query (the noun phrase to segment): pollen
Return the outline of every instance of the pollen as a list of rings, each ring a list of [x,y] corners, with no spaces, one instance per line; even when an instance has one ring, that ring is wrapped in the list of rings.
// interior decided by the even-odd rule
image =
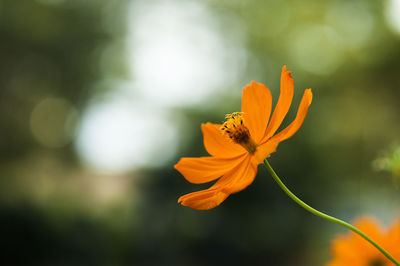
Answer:
[[[245,125],[244,117],[242,112],[234,112],[225,116],[226,121],[222,124],[221,129],[224,135],[228,136],[232,141],[242,146],[252,155],[256,150],[258,145],[254,141],[251,137],[249,129]]]

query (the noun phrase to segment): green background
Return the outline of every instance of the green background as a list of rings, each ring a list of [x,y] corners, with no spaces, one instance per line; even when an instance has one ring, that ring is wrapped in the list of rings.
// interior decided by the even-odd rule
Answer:
[[[397,1],[299,1],[211,0],[207,1],[45,0],[1,0],[0,5],[0,204],[1,265],[322,265],[331,259],[330,246],[334,236],[347,230],[312,215],[300,208],[285,195],[261,165],[253,185],[241,192],[231,196],[220,206],[210,211],[196,211],[176,204],[178,196],[210,186],[190,184],[172,167],[182,157],[205,156],[199,124],[209,121],[219,124],[226,114],[240,110],[241,89],[252,80],[265,83],[277,102],[281,67],[286,64],[295,78],[295,95],[292,107],[283,126],[293,121],[304,88],[312,88],[314,96],[307,118],[298,133],[280,145],[269,161],[280,177],[293,192],[313,207],[347,221],[367,214],[387,225],[400,214],[400,149],[398,145],[400,129],[400,25],[394,26],[390,4]],[[108,102],[121,83],[130,93],[126,101],[139,106],[139,115],[151,121],[153,111],[165,114],[164,123],[174,131],[173,142],[164,141],[163,130],[133,136],[125,144],[137,149],[135,157],[145,157],[144,161],[122,170],[104,171],[87,163],[80,153],[79,128],[89,107],[99,101]],[[160,96],[173,98],[175,92],[161,86],[140,88],[142,81],[160,84],[172,76],[167,67],[176,63],[174,53],[167,62],[146,59],[141,51],[153,51],[142,40],[154,40],[160,53],[187,51],[189,43],[192,53],[210,55],[196,71],[209,74],[192,73],[201,83],[180,84],[181,93],[188,93],[214,83],[213,87],[193,100],[164,103]],[[177,80],[168,85],[190,80],[187,71],[173,73]],[[141,67],[155,70],[147,79],[140,75]],[[141,138],[149,140],[150,146],[139,149]],[[160,31],[170,43],[157,42]],[[184,57],[183,71],[188,68],[185,64],[197,64]],[[218,70],[216,78],[206,70],[213,67]],[[164,22],[166,31],[153,30]],[[181,30],[177,32],[168,19],[172,19]],[[130,125],[140,127],[133,115]],[[187,34],[189,41],[179,42],[183,34]],[[217,52],[208,52],[209,46]]]

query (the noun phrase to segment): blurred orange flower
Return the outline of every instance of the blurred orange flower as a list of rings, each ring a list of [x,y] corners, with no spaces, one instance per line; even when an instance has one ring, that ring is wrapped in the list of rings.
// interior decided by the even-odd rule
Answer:
[[[388,266],[392,266],[393,262],[388,259],[377,249],[358,235],[353,232],[348,233],[350,234],[338,236],[333,242],[332,246],[333,260],[326,265],[328,266]],[[389,230],[384,230],[378,222],[372,218],[364,217],[355,222],[355,226],[370,237],[395,258],[400,260],[400,220],[395,221]]]
[[[286,66],[284,66],[281,75],[281,84],[279,100],[269,122],[272,104],[272,97],[269,89],[262,84],[253,81],[243,89],[242,100],[242,111],[226,115],[226,122],[221,125],[209,123],[202,124],[202,130],[204,138],[204,146],[211,157],[189,158],[183,158],[174,166],[189,182],[197,184],[204,183],[219,179],[214,185],[207,189],[185,195],[179,198],[178,202],[185,206],[200,210],[206,210],[216,207],[231,194],[242,190],[252,183],[257,172],[257,166],[267,157],[276,150],[279,143],[291,137],[302,125],[312,100],[312,94],[311,89],[306,89],[302,98],[295,120],[286,128],[279,133],[274,135],[281,124],[289,109],[292,101],[294,89],[294,82],[290,71],[286,71]]]

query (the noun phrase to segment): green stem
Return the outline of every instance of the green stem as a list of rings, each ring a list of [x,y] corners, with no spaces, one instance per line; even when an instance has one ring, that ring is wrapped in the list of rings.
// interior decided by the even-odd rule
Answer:
[[[271,175],[278,184],[289,197],[302,207],[313,214],[325,219],[343,226],[351,230],[359,235],[369,242],[374,246],[396,265],[400,266],[400,263],[385,250],[370,238],[362,232],[355,227],[348,223],[336,218],[323,213],[315,209],[308,205],[291,192],[283,183],[272,168],[266,158],[264,164]]]

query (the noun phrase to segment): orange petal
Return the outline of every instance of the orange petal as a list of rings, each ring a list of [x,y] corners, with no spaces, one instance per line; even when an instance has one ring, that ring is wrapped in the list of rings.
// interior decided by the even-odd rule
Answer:
[[[255,162],[257,165],[263,163],[264,159],[268,157],[269,157],[269,155],[276,151],[277,145],[278,147],[279,142],[275,141],[267,141],[267,142],[258,146],[256,151],[254,155],[253,154]]]
[[[400,220],[396,220],[398,221],[395,221],[387,235],[386,241],[387,245],[385,247],[389,253],[393,256],[398,260],[400,260]]]
[[[388,237],[387,235],[388,241],[388,246],[395,247],[397,247],[396,253],[400,255],[400,220],[397,220],[391,227],[390,231],[388,233]]]
[[[391,262],[373,246],[357,234],[350,232],[346,235],[341,235],[335,239],[332,246],[333,260],[327,266],[344,265],[372,265],[375,260],[381,261],[383,265],[391,265]],[[396,257],[396,253],[396,249],[398,250],[399,244],[398,242],[393,245],[390,245],[385,235],[383,234],[381,225],[374,219],[369,217],[363,217],[355,221],[354,226],[367,235],[389,252]],[[390,248],[394,246],[394,250]]]
[[[174,166],[189,182],[197,184],[209,182],[214,180],[218,178],[229,171],[240,163],[246,155],[242,155],[237,157],[227,159],[225,158],[208,157],[190,158],[183,158]]]
[[[329,264],[327,265],[350,265],[352,264],[348,262],[353,262],[353,263],[359,260],[360,254],[354,250],[358,247],[353,245],[353,244],[350,240],[349,236],[345,236],[341,235],[341,236],[336,237],[332,245],[332,249],[333,261]],[[343,264],[340,264],[340,262],[343,262]]]
[[[216,182],[213,186],[208,189],[187,194],[179,198],[178,202],[185,206],[201,210],[207,210],[215,207],[222,203],[231,193],[237,192],[243,189],[253,182],[257,169],[251,162],[251,156],[246,156],[244,160],[238,165],[226,174]]]
[[[263,84],[252,81],[250,85],[248,85],[243,89],[242,100],[242,111],[244,114],[246,126],[248,127],[252,136],[254,140],[258,143],[264,135],[268,122],[269,117],[271,112],[272,101],[272,97],[270,92],[268,88]]]
[[[201,210],[208,210],[217,206],[223,202],[229,195],[229,194],[219,191],[221,190],[215,189],[208,189],[200,191],[199,191],[184,195],[178,199],[178,203],[180,203],[185,206],[190,207],[194,209]]]
[[[355,227],[367,235],[376,242],[380,245],[384,244],[382,230],[383,232],[382,227],[378,221],[370,217],[364,217],[357,219],[354,223]],[[355,238],[355,243],[356,243],[360,246],[362,246],[365,251],[368,252],[376,252],[376,250],[373,246],[368,243],[360,236],[352,232],[352,234]]]
[[[222,133],[220,129],[221,125],[209,123],[205,123],[207,124],[202,124],[202,129],[204,140],[204,145],[208,153],[216,157],[225,158],[231,158],[246,153],[246,150],[241,146],[231,141],[225,136]]]
[[[249,155],[242,163],[227,173],[216,182],[211,188],[219,188],[220,190],[229,194],[238,192],[242,190],[252,183],[256,175],[257,171],[257,165],[253,164],[251,160],[253,158]]]
[[[285,140],[289,138],[295,133],[296,133],[301,126],[306,116],[309,107],[312,101],[312,94],[311,89],[307,89],[304,93],[297,113],[295,120],[287,127],[278,134],[273,137],[272,137],[270,141],[276,141],[280,142]]]
[[[280,96],[272,116],[265,134],[264,141],[272,137],[281,124],[289,109],[292,101],[294,90],[294,82],[290,71],[286,71],[286,65],[282,69],[281,77]]]

